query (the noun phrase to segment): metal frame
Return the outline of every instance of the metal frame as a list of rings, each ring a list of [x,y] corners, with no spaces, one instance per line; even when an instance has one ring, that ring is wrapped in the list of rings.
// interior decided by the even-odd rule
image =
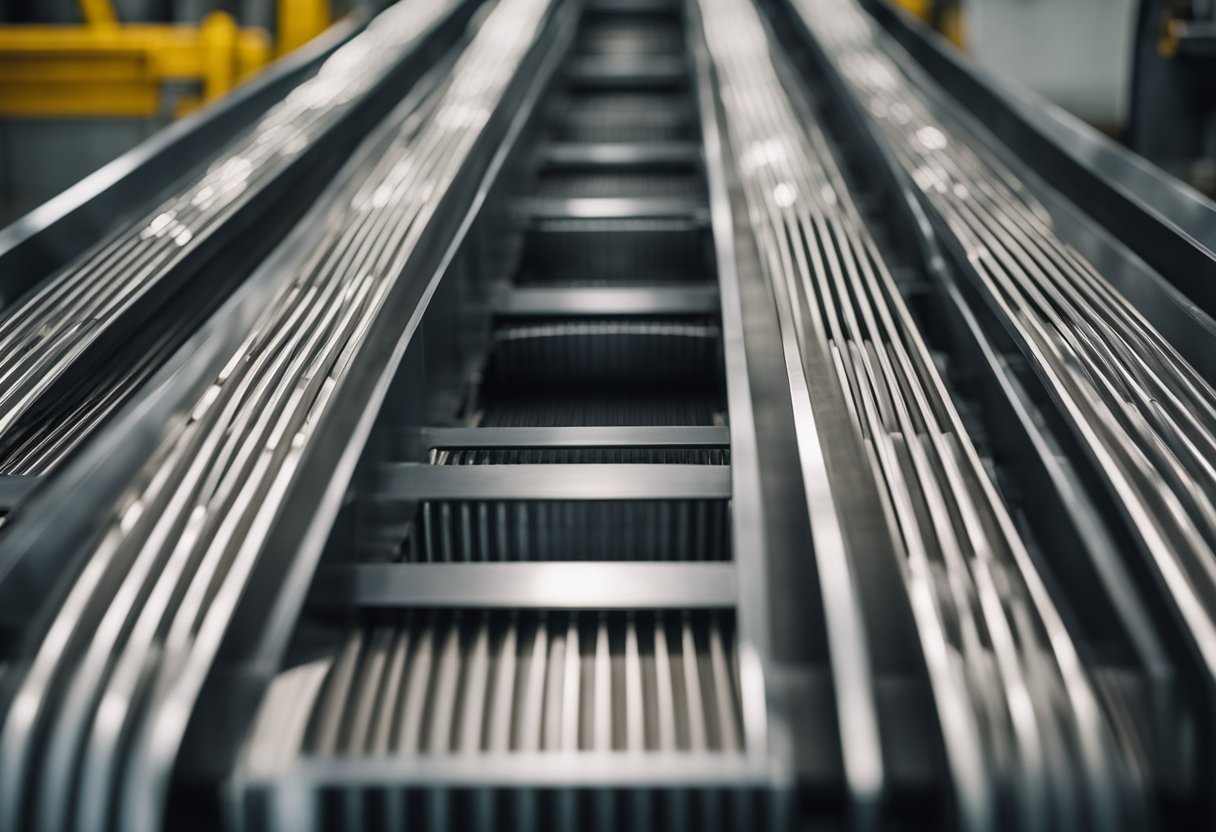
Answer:
[[[118,24],[112,9],[95,1],[88,5],[107,8],[108,14],[79,26],[23,25],[0,27],[0,118],[148,117],[164,113],[166,90],[171,85],[197,85],[200,91],[177,100],[176,115],[185,114],[206,103],[220,99],[236,85],[255,76],[271,59],[271,46],[267,34],[258,28],[240,29],[231,15],[220,11],[210,15],[198,26],[163,24]]]
[[[539,606],[552,609],[676,609],[736,607],[740,626],[740,658],[748,753],[707,766],[721,773],[710,779],[738,788],[783,789],[789,785],[784,764],[769,756],[761,663],[757,646],[765,642],[764,561],[762,531],[750,519],[760,512],[759,474],[750,451],[750,400],[746,395],[746,365],[740,337],[727,351],[732,427],[728,429],[732,461],[742,453],[744,476],[734,466],[612,465],[526,465],[454,466],[369,464],[356,480],[355,512],[364,499],[455,499],[731,499],[737,539],[738,562],[707,564],[678,563],[367,564],[320,566],[312,602],[328,609],[366,603],[393,608],[470,606],[519,609]],[[721,428],[578,428],[541,429],[401,427],[401,420],[425,419],[426,407],[405,401],[417,392],[417,376],[407,375],[412,352],[406,350],[396,392],[386,399],[388,443],[412,448],[715,447],[724,446],[728,431]],[[665,771],[666,764],[610,757],[604,767],[588,762],[565,768],[514,755],[510,784],[567,789],[572,770],[595,771],[588,786],[605,790],[645,781],[661,788],[697,789],[705,778],[687,757],[667,778],[635,774]],[[491,789],[498,776],[494,761],[476,757],[418,766],[405,761],[375,779],[409,789],[446,789],[474,782]],[[299,793],[293,769],[285,782],[272,777],[272,805],[283,808],[290,823],[315,824],[314,807],[294,803],[292,796],[314,793],[305,776],[304,794]],[[276,667],[294,616],[289,598],[294,589],[279,593],[274,653],[262,652],[259,667]],[[500,300],[495,312],[502,314],[568,314],[572,292],[563,297],[546,296],[547,303],[518,307],[513,300]],[[650,200],[624,206],[603,200],[584,205],[588,216],[650,214]],[[460,317],[438,305],[439,292],[461,284],[459,273],[435,276],[443,281],[428,310],[440,323]],[[321,765],[334,785],[351,782],[345,761]],[[620,301],[620,309],[644,313],[663,308],[648,291],[644,303]],[[234,776],[233,787],[238,793],[258,788],[241,768]],[[293,543],[293,580],[311,571]],[[327,532],[330,522],[323,518],[312,525],[314,541]],[[729,206],[719,201],[718,215],[733,232]],[[706,309],[714,294],[700,292],[696,308]],[[340,564],[342,537],[328,545]],[[537,217],[512,215],[525,226],[538,222]],[[420,322],[422,342],[432,337],[425,322]],[[421,305],[413,314],[406,338],[423,310]],[[474,234],[453,249],[478,242]],[[341,470],[333,482],[346,481]],[[501,152],[510,152],[511,136]],[[330,495],[343,496],[330,485]]]

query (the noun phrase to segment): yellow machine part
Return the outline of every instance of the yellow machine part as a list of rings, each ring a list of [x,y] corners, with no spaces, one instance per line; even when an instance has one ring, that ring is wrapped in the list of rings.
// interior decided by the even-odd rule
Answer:
[[[937,30],[957,47],[964,48],[965,40],[962,3],[957,1],[943,3],[936,0],[894,0],[896,5]]]
[[[333,22],[328,0],[277,0],[277,11],[276,54],[283,55],[301,46],[326,29]]]
[[[897,5],[918,18],[925,22],[931,22],[933,13],[933,0],[896,0]]]
[[[238,27],[232,16],[222,12],[211,13],[199,26],[144,23],[120,24],[110,0],[79,0],[84,25],[20,25],[0,27],[0,117],[59,118],[84,117],[147,117],[166,114],[166,86],[178,85],[187,91],[176,97],[172,115],[179,115],[220,97],[267,66],[273,54],[290,51],[323,31],[330,23],[328,0],[279,0],[277,49],[264,29]]]

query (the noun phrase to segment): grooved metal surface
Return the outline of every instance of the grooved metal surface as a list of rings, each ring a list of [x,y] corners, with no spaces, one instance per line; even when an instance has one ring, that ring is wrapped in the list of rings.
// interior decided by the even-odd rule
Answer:
[[[542,392],[555,386],[600,387],[626,383],[641,391],[649,384],[661,384],[669,389],[711,387],[717,382],[721,331],[712,323],[691,323],[654,318],[649,320],[593,321],[576,320],[557,323],[508,324],[498,328],[487,369],[487,384],[496,389],[540,388]]]
[[[629,315],[667,316],[703,316],[712,314],[717,308],[718,301],[716,287],[700,286],[693,287],[631,286],[632,287],[529,288],[517,287],[505,295],[496,306],[498,314],[525,317],[579,315],[611,317]]]
[[[537,222],[527,238],[520,280],[520,284],[613,285],[660,285],[670,283],[708,283],[709,275],[705,262],[707,229],[703,220],[684,218],[545,219]]]
[[[340,651],[330,659],[310,717],[302,751],[306,755],[395,755],[549,751],[606,752],[692,751],[725,753],[742,751],[744,739],[732,628],[728,617],[711,613],[556,614],[450,613],[439,611],[376,619],[348,632]]]

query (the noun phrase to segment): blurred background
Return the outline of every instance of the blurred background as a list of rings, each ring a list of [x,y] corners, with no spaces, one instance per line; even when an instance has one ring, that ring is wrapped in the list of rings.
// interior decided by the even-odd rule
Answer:
[[[304,44],[349,13],[371,13],[388,0],[0,0],[0,224],[4,224],[58,193],[167,124],[220,97],[282,55]],[[1216,190],[1216,0],[875,0],[896,3],[938,31],[990,71],[1052,101],[1210,195]]]
[[[992,73],[1036,93],[1100,129],[1152,161],[1210,195],[1216,194],[1216,0],[900,0],[896,3],[942,33]]]
[[[175,120],[224,95],[281,56],[311,40],[345,15],[372,13],[389,0],[0,0],[0,226],[30,210]]]

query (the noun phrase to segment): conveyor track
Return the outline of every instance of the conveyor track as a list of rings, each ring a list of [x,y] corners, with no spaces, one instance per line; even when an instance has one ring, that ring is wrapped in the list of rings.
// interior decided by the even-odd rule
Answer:
[[[252,127],[0,317],[0,829],[510,829],[794,828],[1129,829],[1181,826],[1208,814],[1216,766],[1216,372],[1202,351],[1216,325],[1172,287],[1159,259],[1087,228],[1084,212],[953,104],[854,0],[506,0],[407,0],[370,24]]]
[[[484,23],[487,34],[454,66],[452,76],[418,112],[405,107],[379,132],[378,153],[366,174],[342,189],[338,215],[357,219],[335,229],[315,246],[307,269],[285,284],[186,418],[174,424],[142,479],[120,499],[109,530],[67,596],[50,628],[67,639],[47,641],[27,667],[0,737],[0,809],[4,826],[91,829],[143,827],[157,822],[173,757],[158,749],[186,730],[178,708],[193,701],[220,644],[207,630],[226,627],[252,563],[250,545],[299,459],[298,449],[330,402],[333,387],[394,283],[384,273],[396,258],[408,257],[547,17],[550,5],[542,0],[521,0],[506,5]],[[341,99],[358,89],[323,87],[321,91]],[[356,61],[375,41],[338,60]],[[409,42],[398,31],[388,42]]]
[[[132,394],[232,288],[232,280],[222,272],[238,266],[221,261],[221,268],[201,271],[223,246],[239,242],[232,233],[261,215],[263,245],[249,244],[248,256],[255,257],[277,233],[273,215],[299,216],[295,206],[275,205],[290,183],[298,197],[308,195],[309,168],[333,170],[319,154],[336,149],[331,135],[358,119],[353,118],[425,37],[458,7],[447,0],[427,0],[407,7],[395,8],[338,50],[313,75],[191,177],[145,215],[135,218],[9,309],[0,320],[0,475],[44,474],[94,431],[101,421]]]
[[[762,740],[744,718],[745,700],[757,704],[741,680],[733,597],[700,592],[701,574],[733,575],[728,412],[698,100],[682,9],[657,1],[623,11],[591,4],[540,112],[527,185],[504,197],[522,224],[519,260],[494,302],[485,346],[459,411],[466,427],[426,426],[410,438],[419,462],[397,453],[377,459],[374,439],[362,463],[367,473],[352,505],[353,537],[332,538],[289,657],[323,630],[335,651],[284,671],[273,681],[250,740],[244,812],[280,811],[275,795],[309,765],[324,773],[314,806],[277,816],[279,823],[338,823],[369,829],[406,817],[436,827],[451,823],[489,829],[508,820],[520,824],[696,825],[712,821],[715,792],[767,791]],[[645,571],[669,562],[670,584],[689,586],[688,601],[643,598],[621,573],[623,560]],[[424,582],[408,597],[425,600],[423,610],[362,593],[372,569],[395,582]],[[386,754],[408,768],[371,792],[352,786],[361,762]],[[745,798],[734,809],[751,824],[777,815]],[[571,564],[568,580],[546,580],[541,570],[559,560]],[[480,585],[502,574],[491,612]],[[686,770],[696,751],[715,773]],[[430,593],[451,575],[465,590]],[[484,797],[470,804],[460,796],[476,784]],[[381,418],[382,436],[404,429]],[[600,771],[584,787],[578,771]],[[289,715],[271,703],[298,702]],[[556,773],[568,765],[575,781]]]
[[[802,3],[806,19],[841,66],[845,78],[875,118],[897,161],[922,190],[976,270],[984,301],[992,306],[1046,385],[1117,500],[1125,505],[1129,528],[1158,571],[1195,636],[1209,669],[1213,669],[1216,649],[1216,513],[1212,501],[1216,491],[1216,391],[1092,264],[1058,237],[1046,210],[1004,164],[973,142],[962,125],[939,113],[903,77],[891,58],[877,48],[874,27],[849,3]]]
[[[772,65],[766,67],[767,41],[756,7],[741,0],[706,0],[707,38],[718,69],[726,117],[766,271],[776,296],[782,328],[797,337],[802,355],[823,350],[836,373],[891,522],[943,726],[947,761],[955,779],[960,823],[984,828],[1003,815],[1024,828],[1114,827],[1127,812],[1117,800],[1135,801],[1111,726],[1100,715],[1092,681],[1083,674],[1077,649],[1011,516],[973,444],[884,256],[857,206],[823,129],[800,120]],[[947,656],[962,658],[953,668]]]

